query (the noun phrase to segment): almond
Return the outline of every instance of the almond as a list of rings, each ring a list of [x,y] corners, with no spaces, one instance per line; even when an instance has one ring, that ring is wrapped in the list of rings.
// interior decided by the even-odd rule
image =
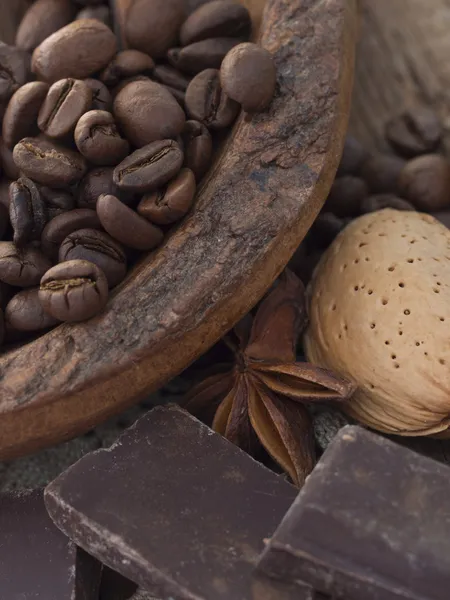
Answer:
[[[359,388],[343,409],[359,421],[377,430],[402,435],[449,435],[450,415],[450,231],[430,215],[386,209],[357,218],[341,233],[323,256],[308,288],[310,324],[305,336],[305,352],[311,362],[330,369],[354,381]]]

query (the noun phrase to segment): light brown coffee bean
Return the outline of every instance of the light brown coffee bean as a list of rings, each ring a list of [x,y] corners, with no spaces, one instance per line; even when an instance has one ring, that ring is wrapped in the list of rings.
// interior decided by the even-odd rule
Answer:
[[[51,266],[49,259],[39,250],[31,246],[26,247],[22,249],[18,249],[13,242],[6,242],[0,242],[0,280],[9,285],[19,287],[29,287],[37,285],[43,275]]]
[[[189,169],[182,169],[178,175],[164,188],[144,196],[137,208],[137,212],[143,217],[154,223],[161,225],[168,225],[180,220],[189,212],[194,200],[196,189],[195,177],[193,172]]]
[[[128,49],[118,53],[100,75],[101,81],[109,87],[115,86],[122,80],[130,78],[140,74],[144,75],[148,75],[152,73],[155,66],[153,59],[147,54],[133,49]]]
[[[75,7],[70,0],[37,0],[31,4],[26,12],[18,28],[15,43],[18,47],[28,52],[31,52],[48,37],[55,32],[71,22],[75,14]]]
[[[59,248],[66,237],[78,230],[85,229],[101,229],[101,225],[97,214],[94,210],[85,208],[79,208],[63,213],[57,216],[47,223],[42,233],[41,240],[41,247],[44,253],[55,261],[57,261]]]
[[[28,332],[41,331],[57,325],[59,321],[44,311],[39,298],[39,287],[22,290],[13,296],[6,307],[5,312],[5,319],[12,329],[17,331]]]
[[[230,37],[239,38],[249,36],[251,29],[251,17],[247,8],[241,4],[226,0],[214,0],[201,6],[190,15],[183,24],[180,31],[180,40],[182,46],[186,46],[192,43],[206,39],[218,37]]]
[[[239,113],[240,108],[238,103],[228,97],[221,87],[219,70],[214,69],[208,69],[198,74],[191,82],[188,87],[185,100],[187,112],[190,118],[204,123],[208,128],[215,129],[222,129],[231,125]]]
[[[172,48],[168,53],[168,61],[176,68],[190,74],[196,74],[206,69],[211,68],[220,69],[223,60],[229,51],[238,44],[240,43],[240,39],[230,38],[213,38],[193,43],[183,48]]]
[[[49,88],[48,83],[35,81],[24,85],[17,90],[9,101],[3,120],[2,129],[2,134],[4,142],[8,148],[12,149],[16,143],[25,137],[29,137],[38,133],[37,118],[41,107],[47,95]]]
[[[64,78],[84,79],[106,67],[118,49],[116,38],[112,31],[100,21],[93,19],[84,19],[75,21],[59,30],[47,38],[34,50],[32,60],[32,70],[42,80],[52,83]]]
[[[163,239],[163,234],[160,229],[140,216],[130,208],[123,204],[117,197],[110,195],[104,195],[99,198],[97,204],[97,213],[103,227],[112,237],[128,247],[140,250],[147,251],[155,247],[161,243]]]
[[[105,111],[89,111],[80,118],[75,129],[74,139],[78,149],[83,156],[92,163],[96,165],[116,165],[124,159],[129,153],[129,144],[127,140],[123,139],[118,131],[112,114]]]
[[[211,163],[213,146],[212,142],[212,138],[206,126],[199,122],[194,120],[186,121],[182,136],[184,147],[185,159],[184,166],[190,169],[194,172],[197,181],[199,182],[208,169]]]
[[[38,118],[38,125],[41,131],[51,138],[59,138],[64,137],[73,132],[78,121],[83,114],[88,111],[92,103],[92,91],[83,81],[69,78],[60,80],[52,85],[49,90],[46,98],[40,110]]]

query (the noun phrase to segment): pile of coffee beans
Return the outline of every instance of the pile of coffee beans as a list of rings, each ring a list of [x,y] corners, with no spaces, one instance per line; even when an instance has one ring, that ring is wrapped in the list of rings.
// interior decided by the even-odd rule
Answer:
[[[339,232],[353,219],[361,215],[386,208],[409,211],[417,210],[431,214],[448,226],[450,225],[450,163],[442,147],[443,127],[437,115],[429,107],[419,106],[406,110],[385,124],[385,138],[392,149],[391,153],[370,154],[357,139],[347,136],[337,175],[323,209],[291,262],[291,266],[304,281],[308,281],[322,253],[331,243]]]
[[[64,321],[73,322],[91,318],[105,308],[110,290],[122,282],[130,266],[141,254],[159,246],[171,225],[184,217],[193,205],[198,185],[210,167],[216,144],[236,120],[241,108],[249,114],[266,110],[275,92],[276,70],[270,53],[248,41],[253,23],[246,7],[230,0],[213,0],[186,14],[185,0],[133,0],[122,23],[114,23],[112,8],[101,0],[36,0],[30,7],[19,26],[14,47],[0,42],[0,167],[0,342],[20,340]]]

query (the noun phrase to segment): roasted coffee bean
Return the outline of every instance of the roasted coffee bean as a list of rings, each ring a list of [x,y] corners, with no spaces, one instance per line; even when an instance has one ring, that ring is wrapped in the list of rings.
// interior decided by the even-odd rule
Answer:
[[[161,225],[167,225],[175,222],[181,219],[189,212],[194,200],[196,189],[195,177],[193,172],[189,169],[185,168],[164,188],[144,196],[137,208],[138,213],[143,217],[154,223]]]
[[[190,74],[196,74],[206,69],[211,68],[220,69],[223,60],[229,51],[241,41],[234,38],[212,38],[193,43],[183,48],[172,48],[168,53],[168,61],[176,68]]]
[[[39,287],[19,291],[9,302],[5,310],[5,320],[12,328],[18,331],[29,332],[45,330],[58,324],[58,320],[51,316],[43,310],[39,297]]]
[[[351,175],[359,175],[360,172],[363,165],[369,158],[369,153],[360,142],[353,137],[348,135],[346,138],[340,163],[338,170],[338,176]]]
[[[417,107],[406,111],[390,120],[386,125],[385,131],[385,135],[387,139],[396,152],[407,158],[412,158],[424,154],[432,152],[438,147],[442,137],[443,129],[441,124],[437,116],[431,109],[424,107]]]
[[[185,103],[185,92],[176,88],[172,88],[171,86],[165,85],[164,84],[164,88],[171,93],[182,109],[184,109]],[[179,139],[179,136],[177,136],[177,139]]]
[[[84,114],[77,123],[74,136],[76,145],[81,154],[90,162],[96,165],[116,165],[128,155],[129,151],[129,144],[127,140],[123,139],[118,131],[112,114],[107,111],[90,111]]]
[[[123,80],[138,75],[149,75],[154,71],[155,64],[152,58],[148,55],[137,50],[130,49],[119,52],[112,60],[102,73],[100,78],[103,83],[109,87],[115,86]]]
[[[66,237],[75,232],[82,229],[102,229],[101,224],[96,212],[90,209],[76,209],[60,214],[47,223],[42,233],[41,240],[41,247],[43,252],[53,260],[56,261],[58,257],[59,248]]]
[[[23,287],[30,287],[38,284],[42,276],[51,266],[50,262],[41,251],[34,247],[30,246],[21,249],[17,248],[13,242],[0,242],[0,280],[12,286]]]
[[[14,147],[13,156],[16,165],[26,176],[43,185],[55,188],[65,188],[77,183],[84,175],[87,167],[85,159],[77,152],[65,148],[47,140],[35,138],[24,138]]]
[[[84,260],[92,262],[102,270],[107,278],[109,287],[114,287],[120,283],[125,277],[127,268],[127,261],[125,253],[121,245],[106,233],[92,229],[82,229],[69,234],[62,243],[59,252],[59,262],[74,260]]]
[[[16,143],[25,137],[33,136],[38,133],[37,120],[40,109],[47,95],[49,87],[47,83],[35,81],[25,84],[16,91],[9,102],[3,119],[2,130],[2,134],[4,142],[8,148],[12,149]]]
[[[80,208],[90,208],[95,210],[97,201],[100,195],[106,194],[119,195],[122,200],[123,196],[113,181],[114,169],[107,167],[103,167],[89,171],[80,184],[78,190],[77,206]]]
[[[240,108],[238,103],[228,97],[221,87],[219,71],[214,69],[208,69],[198,74],[191,82],[188,87],[185,100],[187,112],[190,118],[204,123],[208,128],[215,129],[221,129],[230,126],[238,115]]]
[[[169,48],[173,46],[177,40],[179,29],[185,17],[184,0],[135,0],[129,8],[126,15],[125,30],[125,36],[130,47],[135,48],[155,58],[160,58],[164,56]]]
[[[313,225],[311,232],[311,236],[314,240],[315,246],[325,250],[333,241],[336,237],[345,227],[348,224],[349,220],[341,218],[330,212],[324,212],[319,215]]]
[[[0,204],[0,240],[3,240],[3,238],[7,230],[9,223],[9,212],[7,208],[2,204]]]
[[[224,59],[220,71],[220,77],[222,88],[229,98],[239,103],[245,112],[260,112],[265,110],[271,102],[275,92],[277,75],[275,65],[271,54],[267,50],[252,43],[242,43],[230,50]]]
[[[14,235],[13,242],[19,247],[26,245],[30,242],[39,240],[48,218],[46,206],[35,183],[26,177],[22,177],[10,185],[10,200],[9,211],[10,221],[14,231]]]
[[[360,206],[360,213],[363,214],[373,212],[387,208],[404,211],[414,211],[415,209],[412,204],[392,194],[383,194],[379,195],[375,195],[369,196],[363,199]]]
[[[399,190],[401,196],[413,204],[416,208],[429,212],[441,210],[450,206],[450,164],[443,156],[435,154],[428,154],[417,157],[408,162],[400,174],[399,181]]]
[[[31,4],[26,12],[18,28],[15,43],[18,47],[30,53],[49,36],[71,22],[75,14],[75,8],[71,0],[37,0]]]
[[[43,309],[54,318],[66,322],[78,322],[91,318],[102,311],[108,301],[108,287],[105,275],[95,264],[84,260],[73,260],[57,265],[48,271],[42,278],[38,295]]]
[[[12,150],[9,149],[4,142],[2,137],[0,137],[0,164],[2,165],[4,176],[12,180],[18,179],[20,175],[19,170],[14,161],[13,156]]]
[[[201,6],[188,17],[182,26],[180,32],[180,40],[182,46],[186,46],[192,43],[206,39],[221,37],[229,37],[240,38],[249,36],[251,29],[251,17],[246,7],[240,4],[227,0],[214,0]]]
[[[10,46],[0,41],[0,118],[3,116],[6,105],[10,98],[20,87],[26,83],[29,75],[30,62],[29,57],[25,52],[14,46]]]
[[[110,195],[105,195],[100,197],[97,203],[97,214],[104,229],[115,239],[129,248],[146,251],[155,247],[161,243],[163,239],[163,233],[159,228],[150,223],[120,201],[117,197]]]
[[[184,166],[190,169],[194,172],[197,181],[199,182],[208,169],[210,165],[212,157],[212,138],[206,126],[199,122],[194,120],[190,120],[186,122],[182,135],[185,157]]]
[[[82,81],[69,78],[60,80],[53,84],[50,88],[46,98],[40,110],[38,118],[38,125],[41,131],[51,138],[59,138],[64,137],[73,132],[80,117],[91,107],[92,101],[92,90]]]
[[[112,111],[112,98],[110,92],[104,84],[98,80],[89,78],[83,80],[92,91],[92,110],[97,110]]]
[[[118,123],[126,137],[134,146],[140,148],[154,141],[171,138],[175,138],[182,132],[185,122],[185,114],[170,92],[161,85],[152,81],[135,81],[125,86],[116,96],[114,102],[114,113]]]
[[[163,85],[183,91],[185,91],[190,82],[190,78],[171,66],[162,64],[163,65],[156,65],[153,74],[153,78]]]
[[[40,186],[40,192],[41,196],[46,206],[48,216],[48,220],[50,220],[61,214],[74,209],[75,207],[75,197],[68,191],[49,188],[50,187]]]
[[[400,173],[406,163],[403,159],[393,156],[380,154],[370,157],[364,164],[361,171],[361,176],[367,183],[372,194],[379,194],[392,193],[394,194],[398,192],[398,181]]]
[[[111,28],[112,24],[112,18],[111,11],[109,7],[104,5],[98,6],[89,6],[79,11],[76,16],[76,20],[85,19],[96,19],[100,21],[106,25]]]
[[[119,164],[114,171],[114,183],[121,189],[127,191],[140,192],[144,192],[156,189],[166,183],[176,175],[181,168],[184,156],[178,143],[172,140],[160,140],[152,143],[136,151]]]
[[[101,22],[94,19],[81,19],[73,22],[54,33],[43,41],[34,51],[32,59],[32,69],[39,79],[52,83],[64,78],[83,79],[106,67],[117,51],[117,43],[116,38],[111,29]]]
[[[354,176],[348,175],[336,178],[332,185],[328,198],[325,205],[325,209],[339,217],[358,216],[362,200],[369,195],[368,186],[364,180]]]

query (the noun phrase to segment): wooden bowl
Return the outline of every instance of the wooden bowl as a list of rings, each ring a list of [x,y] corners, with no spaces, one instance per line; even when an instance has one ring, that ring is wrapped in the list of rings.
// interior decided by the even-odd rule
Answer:
[[[168,237],[162,247],[142,260],[115,292],[104,314],[86,323],[61,326],[29,344],[0,356],[0,459],[13,458],[84,432],[139,400],[177,374],[214,344],[258,301],[285,266],[319,212],[334,177],[347,128],[352,84],[356,30],[356,0],[245,0],[255,20],[258,41],[274,54],[278,72],[278,91],[269,111],[250,119],[242,114],[201,187],[193,213]],[[7,0],[2,12],[3,38],[10,40],[26,0]]]

